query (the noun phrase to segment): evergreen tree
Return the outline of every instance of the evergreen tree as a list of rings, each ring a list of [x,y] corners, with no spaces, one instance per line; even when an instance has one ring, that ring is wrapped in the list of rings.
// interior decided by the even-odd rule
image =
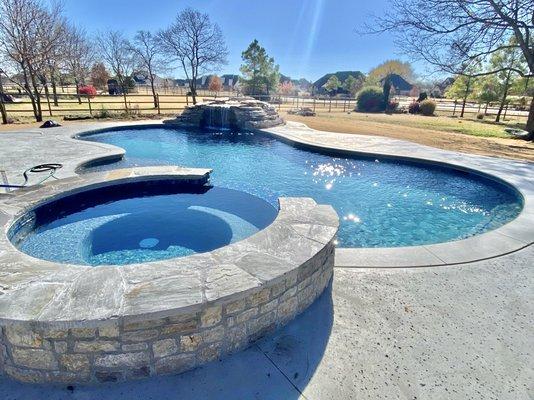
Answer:
[[[241,79],[244,84],[247,94],[256,95],[268,94],[278,88],[280,77],[279,66],[275,64],[274,58],[269,57],[265,49],[259,43],[256,38],[242,54],[243,63],[240,68],[240,72],[244,75]]]

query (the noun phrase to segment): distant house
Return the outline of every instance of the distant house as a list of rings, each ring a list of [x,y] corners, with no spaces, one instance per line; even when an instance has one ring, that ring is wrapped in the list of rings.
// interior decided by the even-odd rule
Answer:
[[[132,77],[136,85],[150,85],[150,83],[149,74],[144,72],[137,72],[132,75]],[[164,78],[158,77],[160,76],[155,75],[154,78],[154,86],[159,87],[163,86],[163,84]]]
[[[360,71],[338,71],[338,72],[326,74],[315,82],[313,83],[312,88],[312,93],[322,95],[328,94],[324,86],[333,75],[337,76],[342,85],[348,77],[352,76],[357,79],[364,79],[365,75]],[[351,94],[342,87],[337,90],[336,94]]]
[[[235,90],[239,80],[239,76],[232,74],[224,74],[226,75],[219,76],[222,82],[224,92],[225,91],[231,91]],[[197,89],[208,90],[209,88],[210,81],[213,75],[207,75],[201,77],[197,79]]]
[[[396,95],[405,96],[419,96],[418,89],[415,85],[411,84],[405,79],[401,76],[393,73],[388,75],[379,81],[382,87],[387,78],[389,79],[393,90]]]
[[[239,77],[238,75],[230,74],[225,74],[220,77],[222,81],[223,85],[223,90],[228,91],[232,91],[238,88],[239,84]]]
[[[174,82],[174,86],[179,87],[188,87],[188,80],[184,79],[175,79]]]
[[[455,82],[455,78],[453,77],[449,77],[447,78],[441,82],[434,85],[430,91],[430,96],[435,97],[444,97],[445,95],[446,90]]]
[[[283,74],[280,74],[280,83],[291,82],[293,85],[294,89],[298,92],[310,92],[313,84],[304,78],[298,79],[293,79],[290,77]]]

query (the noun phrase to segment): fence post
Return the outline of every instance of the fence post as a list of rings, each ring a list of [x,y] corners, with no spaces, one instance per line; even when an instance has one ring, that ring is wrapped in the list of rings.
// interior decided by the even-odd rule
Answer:
[[[313,101],[313,111],[315,114],[316,108],[316,100],[314,96]]]
[[[188,106],[189,105],[188,100],[188,95],[187,92],[185,98],[186,96],[186,106]]]
[[[503,122],[506,118],[507,112],[508,111],[509,101],[507,101],[505,105],[504,113],[503,118]]]
[[[156,94],[156,100],[157,104],[158,116],[161,112],[160,105],[160,102],[159,93]]]
[[[93,115],[92,112],[92,108],[90,99],[90,95],[88,94],[87,93],[87,97],[89,112],[91,116]]]
[[[344,100],[343,105],[343,112],[346,112],[346,100]]]
[[[329,112],[331,112],[332,104],[332,100],[330,97],[329,104]]]
[[[457,100],[455,100],[454,103],[453,115],[451,116],[455,116],[456,109],[457,105]]]

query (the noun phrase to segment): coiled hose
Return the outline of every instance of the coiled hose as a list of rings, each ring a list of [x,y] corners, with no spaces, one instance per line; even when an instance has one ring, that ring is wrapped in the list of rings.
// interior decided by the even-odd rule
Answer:
[[[49,172],[46,176],[35,184],[40,184],[51,178],[58,179],[55,175],[57,170],[63,167],[63,165],[59,163],[45,163],[47,164],[42,164],[34,166],[25,170],[22,175],[23,175],[24,181],[21,185],[12,185],[7,183],[3,184],[0,184],[0,187],[5,188],[23,188],[28,184],[29,178],[28,174],[33,173],[40,173]]]

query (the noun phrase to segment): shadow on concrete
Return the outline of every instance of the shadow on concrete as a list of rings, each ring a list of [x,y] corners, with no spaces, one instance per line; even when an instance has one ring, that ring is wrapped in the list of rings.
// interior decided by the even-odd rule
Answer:
[[[18,383],[0,376],[0,399],[5,400],[71,400],[118,400],[122,399],[135,400],[179,399],[240,400],[257,399],[290,400],[297,399],[312,377],[323,356],[333,324],[332,282],[325,291],[306,311],[285,327],[271,335],[261,339],[248,349],[219,361],[211,363],[180,375],[159,377],[138,381],[89,387],[78,386],[73,388],[54,386],[41,386]]]

